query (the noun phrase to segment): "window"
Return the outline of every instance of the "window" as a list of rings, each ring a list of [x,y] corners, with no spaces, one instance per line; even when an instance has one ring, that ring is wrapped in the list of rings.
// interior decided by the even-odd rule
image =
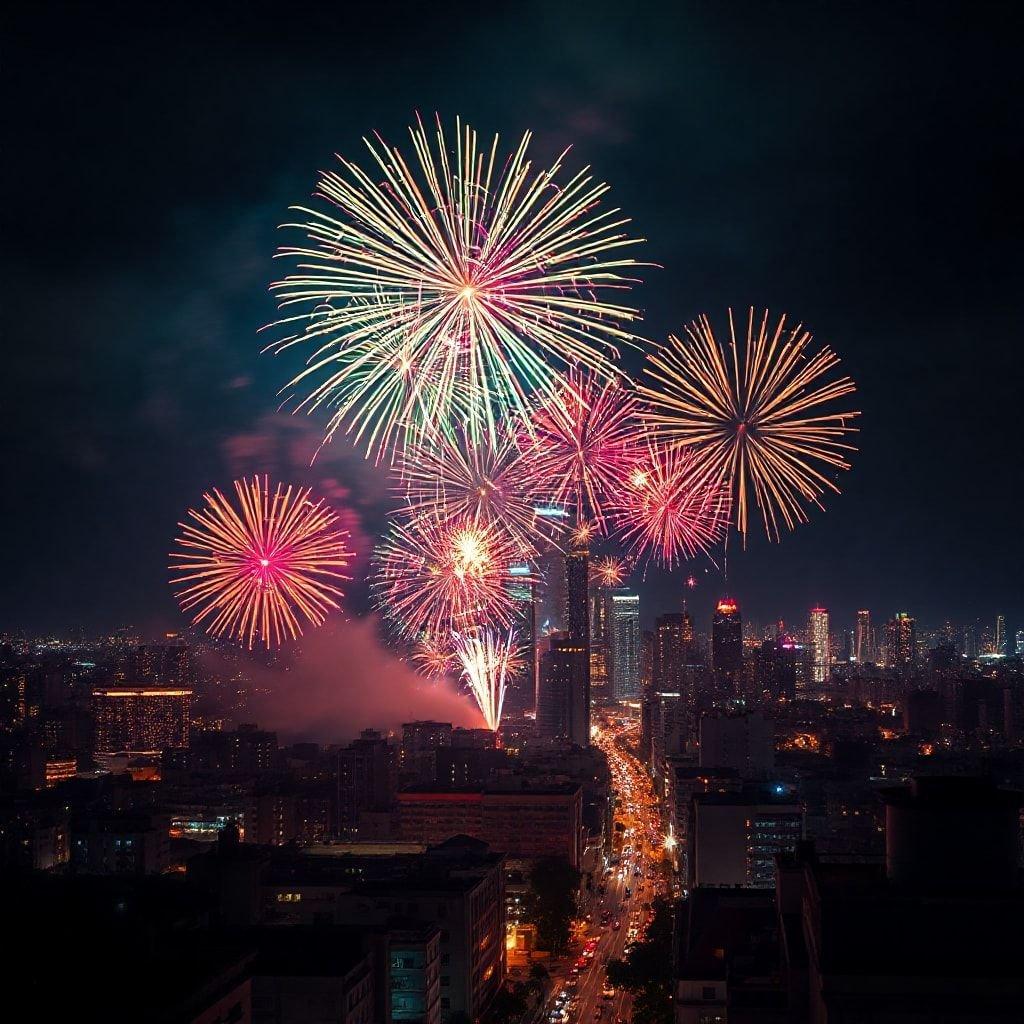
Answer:
[[[716,996],[716,990],[715,986],[702,986],[702,998],[705,1000],[714,1000]]]

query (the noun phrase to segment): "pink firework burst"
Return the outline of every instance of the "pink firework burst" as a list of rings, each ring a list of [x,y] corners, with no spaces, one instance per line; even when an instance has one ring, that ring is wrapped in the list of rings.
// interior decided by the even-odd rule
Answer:
[[[506,585],[509,565],[519,558],[519,546],[508,532],[496,526],[464,519],[418,516],[407,522],[394,524],[374,555],[379,569],[374,584],[381,608],[405,635],[445,636],[454,629],[466,629],[484,622],[508,625],[514,612],[514,603]]]
[[[669,568],[681,561],[709,551],[712,546],[722,540],[728,527],[730,510],[729,489],[709,469],[696,451],[684,446],[666,447],[649,440],[642,460],[637,463],[616,489],[610,511],[620,536],[631,548],[634,556],[652,558]]]
[[[343,595],[335,582],[348,578],[341,572],[353,556],[347,545],[348,532],[334,528],[339,518],[323,501],[313,502],[309,490],[278,484],[272,493],[267,477],[235,481],[236,505],[216,489],[204,495],[205,508],[189,511],[190,521],[181,523],[182,534],[170,556],[176,594],[183,611],[194,611],[193,625],[203,624],[210,635],[232,637],[252,648],[257,641],[269,649],[302,633],[300,618],[319,626]]]
[[[643,453],[638,441],[638,400],[621,382],[600,377],[592,372],[572,369],[565,376],[557,395],[540,402],[532,418],[532,433],[521,433],[520,444],[527,453],[536,491],[550,504],[574,507],[578,522],[591,518],[598,528],[604,529],[604,506],[617,485]]]

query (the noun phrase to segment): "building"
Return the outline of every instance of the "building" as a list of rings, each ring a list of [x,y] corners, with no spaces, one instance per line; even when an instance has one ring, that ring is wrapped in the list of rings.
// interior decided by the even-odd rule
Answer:
[[[279,751],[276,733],[258,729],[255,724],[241,724],[235,731],[205,730],[193,734],[190,745],[189,765],[192,770],[200,771],[235,772],[246,774],[258,774],[271,771],[278,767]]]
[[[503,707],[503,717],[507,720],[522,720],[525,715],[535,709],[538,664],[536,583],[532,568],[527,562],[511,564],[506,585],[514,606],[512,626],[515,632],[521,659],[520,668],[508,676]]]
[[[153,686],[116,686],[99,688],[93,691],[92,701],[95,724],[95,753],[100,754],[133,753],[155,753],[165,749],[186,748],[189,744],[190,706],[193,691],[184,688]]]
[[[397,799],[400,836],[405,841],[437,844],[459,835],[470,836],[516,859],[534,860],[549,857],[563,858],[574,868],[579,869],[582,857],[583,829],[582,787],[570,784],[532,789],[512,790],[482,788],[462,789],[431,789],[416,787],[399,792]]]
[[[566,638],[572,646],[570,652],[572,668],[569,684],[569,710],[568,737],[576,746],[587,747],[590,741],[590,706],[591,702],[589,586],[589,554],[587,546],[576,544],[565,558],[567,607],[566,618]]]
[[[168,821],[160,816],[145,814],[110,814],[93,816],[72,823],[69,839],[70,863],[73,873],[85,875],[150,875],[163,873],[171,866]]]
[[[861,665],[875,662],[875,657],[870,612],[869,610],[857,610],[856,617],[854,648],[854,659],[857,664]]]
[[[996,616],[994,653],[999,656],[1006,656],[1008,652],[1006,622],[1004,614]]]
[[[652,665],[652,685],[655,692],[685,692],[687,668],[691,661],[694,636],[692,622],[688,612],[670,613],[659,616],[655,623]]]
[[[912,673],[916,667],[917,659],[915,620],[906,613],[900,611],[886,625],[886,666],[895,670],[897,674],[904,675]]]
[[[796,694],[799,667],[803,660],[803,649],[801,645],[797,645],[791,636],[782,632],[776,639],[765,639],[755,654],[755,671],[756,691],[772,700],[793,700]]]
[[[362,816],[370,814],[390,813],[397,790],[397,755],[394,746],[377,731],[364,729],[358,739],[338,751],[338,794],[337,798],[339,827],[345,831],[359,831]],[[435,749],[435,766],[437,755],[446,749],[442,746]]]
[[[810,610],[807,633],[807,646],[810,656],[810,680],[814,686],[821,687],[828,681],[831,662],[830,639],[830,616],[827,608],[815,607]]]
[[[742,630],[742,619],[738,602],[726,596],[717,603],[712,622],[712,665],[714,696],[719,701],[739,696],[742,691],[743,649]]]
[[[609,639],[609,671],[613,700],[638,700],[642,694],[640,676],[641,638],[639,596],[621,589],[608,591],[608,608],[607,619]]]
[[[405,927],[396,926],[373,936],[377,1006],[375,1019],[393,1024],[441,1024],[441,928],[431,924]]]
[[[771,773],[774,768],[774,723],[759,711],[740,714],[715,713],[702,715],[699,723],[700,765],[702,769],[732,769],[745,778],[759,778]]]
[[[436,778],[436,751],[440,748],[450,747],[452,742],[452,724],[427,720],[404,723],[399,762],[401,773],[405,778],[429,783]]]
[[[794,852],[803,837],[803,809],[790,790],[779,784],[760,786],[746,786],[738,793],[700,792],[693,796],[693,829],[690,865],[690,887],[746,886],[756,888],[769,888],[775,886],[775,858],[781,854]]]
[[[578,741],[584,725],[589,729],[589,707],[583,708],[584,684],[581,673],[581,659],[585,649],[565,633],[553,633],[548,637],[547,650],[541,653],[536,704],[536,732],[540,737],[570,739],[580,745]]]

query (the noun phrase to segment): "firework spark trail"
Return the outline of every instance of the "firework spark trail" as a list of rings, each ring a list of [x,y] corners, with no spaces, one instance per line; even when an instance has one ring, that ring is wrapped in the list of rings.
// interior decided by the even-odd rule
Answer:
[[[537,490],[552,504],[575,507],[577,522],[592,519],[595,529],[604,530],[605,524],[603,509],[609,496],[642,452],[638,439],[640,405],[635,395],[618,380],[601,379],[595,374],[572,369],[566,374],[556,397],[545,397],[538,403],[530,428],[521,432],[520,444],[529,455]]]
[[[502,634],[490,628],[484,628],[467,633],[454,633],[453,638],[455,653],[462,668],[463,676],[468,688],[475,698],[489,729],[496,732],[501,721],[507,679],[513,677],[520,667],[514,629]]]
[[[455,629],[466,629],[484,622],[507,625],[514,615],[514,603],[507,589],[508,566],[518,558],[519,546],[505,530],[486,524],[421,516],[394,524],[374,554],[378,570],[373,583],[381,608],[404,635],[412,637],[425,633],[436,636]]]
[[[609,186],[596,182],[586,168],[558,186],[564,152],[549,169],[534,173],[527,158],[528,132],[508,160],[499,159],[498,138],[482,148],[474,131],[457,120],[455,147],[450,147],[438,120],[434,140],[420,119],[410,131],[415,157],[410,161],[378,137],[365,143],[376,166],[372,174],[341,158],[342,171],[322,173],[316,195],[334,209],[296,208],[306,219],[290,226],[305,233],[309,245],[284,248],[279,254],[296,262],[296,271],[272,285],[285,315],[276,324],[291,333],[269,347],[278,351],[304,342],[314,346],[305,369],[290,382],[293,389],[310,388],[299,406],[310,411],[325,406],[332,410],[326,435],[353,430],[379,460],[387,455],[398,421],[427,432],[461,413],[473,438],[495,437],[497,422],[509,414],[528,425],[531,392],[556,399],[557,367],[579,364],[609,379],[618,344],[640,340],[623,325],[640,318],[635,310],[608,297],[634,283],[621,272],[640,265],[623,251],[642,240],[630,238],[618,210],[599,208]],[[394,380],[404,361],[424,388]]]
[[[592,559],[589,566],[591,583],[596,586],[607,588],[619,587],[624,581],[629,573],[629,566],[626,559],[612,555],[607,555]]]
[[[175,592],[183,611],[197,609],[191,623],[196,626],[207,620],[206,631],[213,636],[230,636],[252,648],[256,640],[269,648],[302,634],[300,616],[316,626],[321,624],[343,595],[334,581],[347,579],[341,571],[353,557],[346,544],[347,531],[332,529],[339,517],[322,502],[313,503],[309,490],[278,484],[272,495],[267,477],[256,477],[235,482],[237,507],[217,489],[204,495],[205,508],[189,510],[190,522],[182,522],[177,551],[171,552],[172,585],[182,587]]]
[[[533,476],[528,460],[506,433],[493,443],[476,443],[460,431],[458,436],[421,444],[404,450],[397,489],[408,502],[408,516],[447,521],[457,520],[506,529],[519,545],[524,559],[531,556],[537,542],[550,539],[558,524],[536,514],[531,486]]]
[[[621,538],[630,548],[635,558],[650,557],[671,568],[678,562],[710,551],[727,533],[730,515],[730,491],[699,453],[685,446],[663,447],[649,438],[645,457],[616,491],[610,506],[611,516]]]
[[[746,541],[751,490],[761,513],[768,538],[778,540],[783,523],[789,530],[808,519],[805,502],[823,508],[821,499],[827,489],[839,493],[838,485],[815,464],[834,470],[849,470],[846,454],[857,450],[844,439],[856,429],[849,424],[860,412],[827,413],[817,410],[857,390],[848,375],[828,381],[825,376],[839,364],[839,358],[827,347],[808,353],[812,336],[799,325],[787,331],[784,315],[771,330],[767,309],[758,321],[750,308],[745,338],[738,339],[730,309],[728,350],[716,340],[707,315],[686,327],[687,339],[670,336],[668,344],[649,356],[645,370],[659,385],[639,388],[651,407],[641,418],[658,429],[659,436],[698,446],[732,491],[736,527]]]

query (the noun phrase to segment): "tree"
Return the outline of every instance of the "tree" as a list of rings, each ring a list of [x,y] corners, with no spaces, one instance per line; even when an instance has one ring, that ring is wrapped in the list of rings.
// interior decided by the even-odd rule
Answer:
[[[528,916],[536,924],[541,947],[559,954],[567,946],[570,934],[570,924],[575,908],[575,898],[580,882],[580,873],[561,858],[548,858],[537,862],[530,873],[525,905]]]
[[[512,1024],[512,1022],[517,1021],[525,1014],[529,1007],[523,993],[524,986],[519,985],[510,990],[504,987],[497,992],[488,1009],[486,1016],[487,1021],[491,1024]]]

